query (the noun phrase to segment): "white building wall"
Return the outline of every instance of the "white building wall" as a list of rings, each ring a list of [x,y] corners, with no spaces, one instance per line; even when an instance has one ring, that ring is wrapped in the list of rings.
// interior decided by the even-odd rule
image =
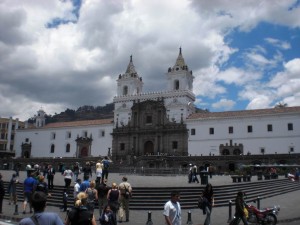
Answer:
[[[109,125],[94,126],[71,127],[60,128],[34,129],[30,129],[18,130],[15,141],[16,141],[16,157],[21,157],[21,146],[27,138],[32,145],[31,153],[31,157],[75,157],[77,145],[76,140],[77,136],[82,137],[87,130],[87,138],[92,134],[93,141],[91,147],[91,156],[103,156],[108,154],[108,148],[112,148],[112,139],[111,132],[112,134],[113,125],[111,124]],[[55,146],[55,152],[51,154],[51,146],[53,143]],[[70,152],[66,152],[66,146],[69,142],[70,146]],[[67,132],[71,132],[71,138],[67,138]],[[104,137],[102,137],[102,131],[104,131]],[[55,132],[55,139],[53,139],[53,135]]]
[[[122,101],[124,102],[119,102],[115,103],[114,121],[116,127],[117,124],[116,124],[118,121],[118,126],[125,125],[127,125],[129,121],[129,118],[131,118],[131,109],[133,105],[133,101]]]
[[[300,115],[282,115],[280,116],[270,116],[246,118],[224,119],[218,119],[214,120],[212,119],[187,121],[187,127],[189,130],[189,137],[188,144],[189,154],[194,155],[208,155],[210,154],[219,155],[219,147],[221,144],[226,145],[231,139],[233,144],[243,144],[244,148],[244,154],[250,153],[253,154],[262,154],[261,151],[262,147],[265,150],[265,154],[284,153],[289,153],[292,147],[295,153],[300,153]],[[271,124],[273,128],[273,132],[268,132],[267,128],[268,124]],[[288,130],[288,123],[293,123],[293,131]],[[214,127],[214,134],[209,134],[209,129]],[[228,130],[230,126],[233,127],[233,132],[231,135]],[[248,126],[252,126],[252,133],[248,133]],[[191,135],[191,129],[195,129],[195,135]]]

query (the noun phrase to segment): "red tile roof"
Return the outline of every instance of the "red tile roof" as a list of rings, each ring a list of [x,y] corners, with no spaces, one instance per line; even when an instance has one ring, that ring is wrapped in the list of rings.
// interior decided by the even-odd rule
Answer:
[[[191,114],[188,118],[188,120],[203,119],[232,118],[242,117],[261,116],[271,115],[282,114],[287,114],[291,113],[292,114],[296,113],[300,113],[300,106],[295,106],[297,107],[287,107],[277,108],[261,109],[249,110],[235,111],[215,112],[204,112]]]
[[[109,119],[90,120],[76,121],[66,122],[60,122],[45,124],[47,125],[42,128],[53,128],[70,127],[86,126],[101,125],[108,124],[112,124],[113,122],[113,118],[111,118]]]

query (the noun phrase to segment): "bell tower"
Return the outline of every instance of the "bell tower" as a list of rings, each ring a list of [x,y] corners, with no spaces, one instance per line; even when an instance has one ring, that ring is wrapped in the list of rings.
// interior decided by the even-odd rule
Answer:
[[[187,117],[191,114],[195,112],[195,105],[194,107],[195,96],[193,92],[193,81],[194,77],[191,70],[189,70],[187,65],[182,55],[182,50],[180,46],[179,50],[179,54],[177,58],[174,66],[168,68],[168,72],[166,73],[167,79],[167,90],[171,97],[165,99],[165,104],[167,109],[168,117],[170,121],[177,121],[175,122],[185,121]]]
[[[131,117],[131,108],[135,99],[142,93],[143,83],[142,79],[138,74],[135,69],[133,62],[132,56],[130,56],[130,60],[126,70],[124,74],[120,74],[117,80],[117,95],[114,99],[114,103],[115,107],[114,112],[114,116],[115,126],[122,126],[127,125]]]
[[[140,94],[142,92],[143,84],[141,76],[140,78],[139,76],[135,69],[135,67],[133,63],[132,56],[130,56],[130,61],[128,65],[125,73],[121,75],[121,73],[119,76],[117,82],[118,88],[117,92],[118,96],[124,96]]]
[[[35,116],[36,121],[35,125],[37,128],[45,126],[45,122],[46,118],[45,119],[46,114],[44,110],[41,108],[42,109],[38,110],[36,117]]]
[[[192,71],[189,70],[187,65],[186,64],[182,55],[182,50],[180,46],[179,50],[179,54],[176,61],[174,66],[169,68],[168,71],[167,75],[168,83],[168,90],[171,91],[187,90],[192,91],[193,89],[193,82],[194,76],[192,75]]]

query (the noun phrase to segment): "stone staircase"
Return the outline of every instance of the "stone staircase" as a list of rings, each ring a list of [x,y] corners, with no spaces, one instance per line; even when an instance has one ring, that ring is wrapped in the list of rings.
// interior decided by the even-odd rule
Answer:
[[[279,195],[293,191],[300,190],[300,182],[292,182],[287,179],[275,179],[273,180],[269,180],[253,182],[238,183],[230,185],[226,185],[214,186],[215,207],[219,207],[228,206],[230,200],[234,201],[237,192],[242,191],[246,193],[248,201],[252,201],[260,197],[261,199]],[[180,202],[183,209],[188,209],[197,208],[197,200],[204,187],[202,185],[197,187],[160,187],[162,188],[154,187],[134,187],[133,197],[130,203],[130,209],[135,210],[162,210],[166,201],[170,199],[170,190],[178,190],[181,194]],[[56,186],[54,190],[51,191],[52,196],[48,198],[47,204],[53,206],[61,206],[62,202],[63,186]],[[23,201],[23,184],[18,184],[17,187],[18,197],[18,201]],[[73,205],[73,193],[69,193],[70,199],[68,203],[69,207]],[[8,186],[8,182],[4,182],[5,189]],[[8,199],[7,194],[4,198]],[[73,188],[71,188],[72,192]]]

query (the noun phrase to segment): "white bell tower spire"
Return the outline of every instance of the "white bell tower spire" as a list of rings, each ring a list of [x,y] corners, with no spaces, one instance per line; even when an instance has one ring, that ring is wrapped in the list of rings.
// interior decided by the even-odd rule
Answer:
[[[135,69],[135,67],[133,63],[132,55],[131,54],[129,63],[126,70],[124,74],[120,74],[117,80],[117,95],[114,99],[115,108],[114,112],[114,116],[115,126],[120,126],[127,125],[131,117],[131,108],[133,104],[133,99],[136,99],[142,93],[143,83],[142,79],[138,74]]]
[[[179,50],[179,54],[176,61],[174,66],[169,68],[166,74],[167,78],[167,88],[168,92],[172,93],[172,98],[166,98],[165,103],[167,110],[169,119],[176,122],[185,121],[187,117],[195,111],[194,103],[195,99],[195,96],[193,92],[193,81],[194,77],[191,70],[189,70],[187,65],[182,55],[182,50],[180,46]]]
[[[45,123],[46,119],[45,117],[46,115],[45,111],[41,108],[42,109],[38,110],[36,117],[36,121],[35,125],[37,128],[42,127],[46,125]]]
[[[169,68],[168,71],[167,75],[168,83],[168,90],[170,91],[183,90],[187,90],[192,91],[193,89],[193,82],[194,76],[192,75],[192,71],[189,71],[187,66],[182,55],[182,50],[180,46],[179,50],[179,54],[176,61],[174,66]]]
[[[133,63],[132,54],[130,57],[130,61],[128,65],[125,73],[121,75],[121,73],[119,76],[117,81],[118,87],[118,96],[122,96],[134,95],[138,94],[142,92],[143,84],[142,79],[138,74],[135,69],[135,67]]]

